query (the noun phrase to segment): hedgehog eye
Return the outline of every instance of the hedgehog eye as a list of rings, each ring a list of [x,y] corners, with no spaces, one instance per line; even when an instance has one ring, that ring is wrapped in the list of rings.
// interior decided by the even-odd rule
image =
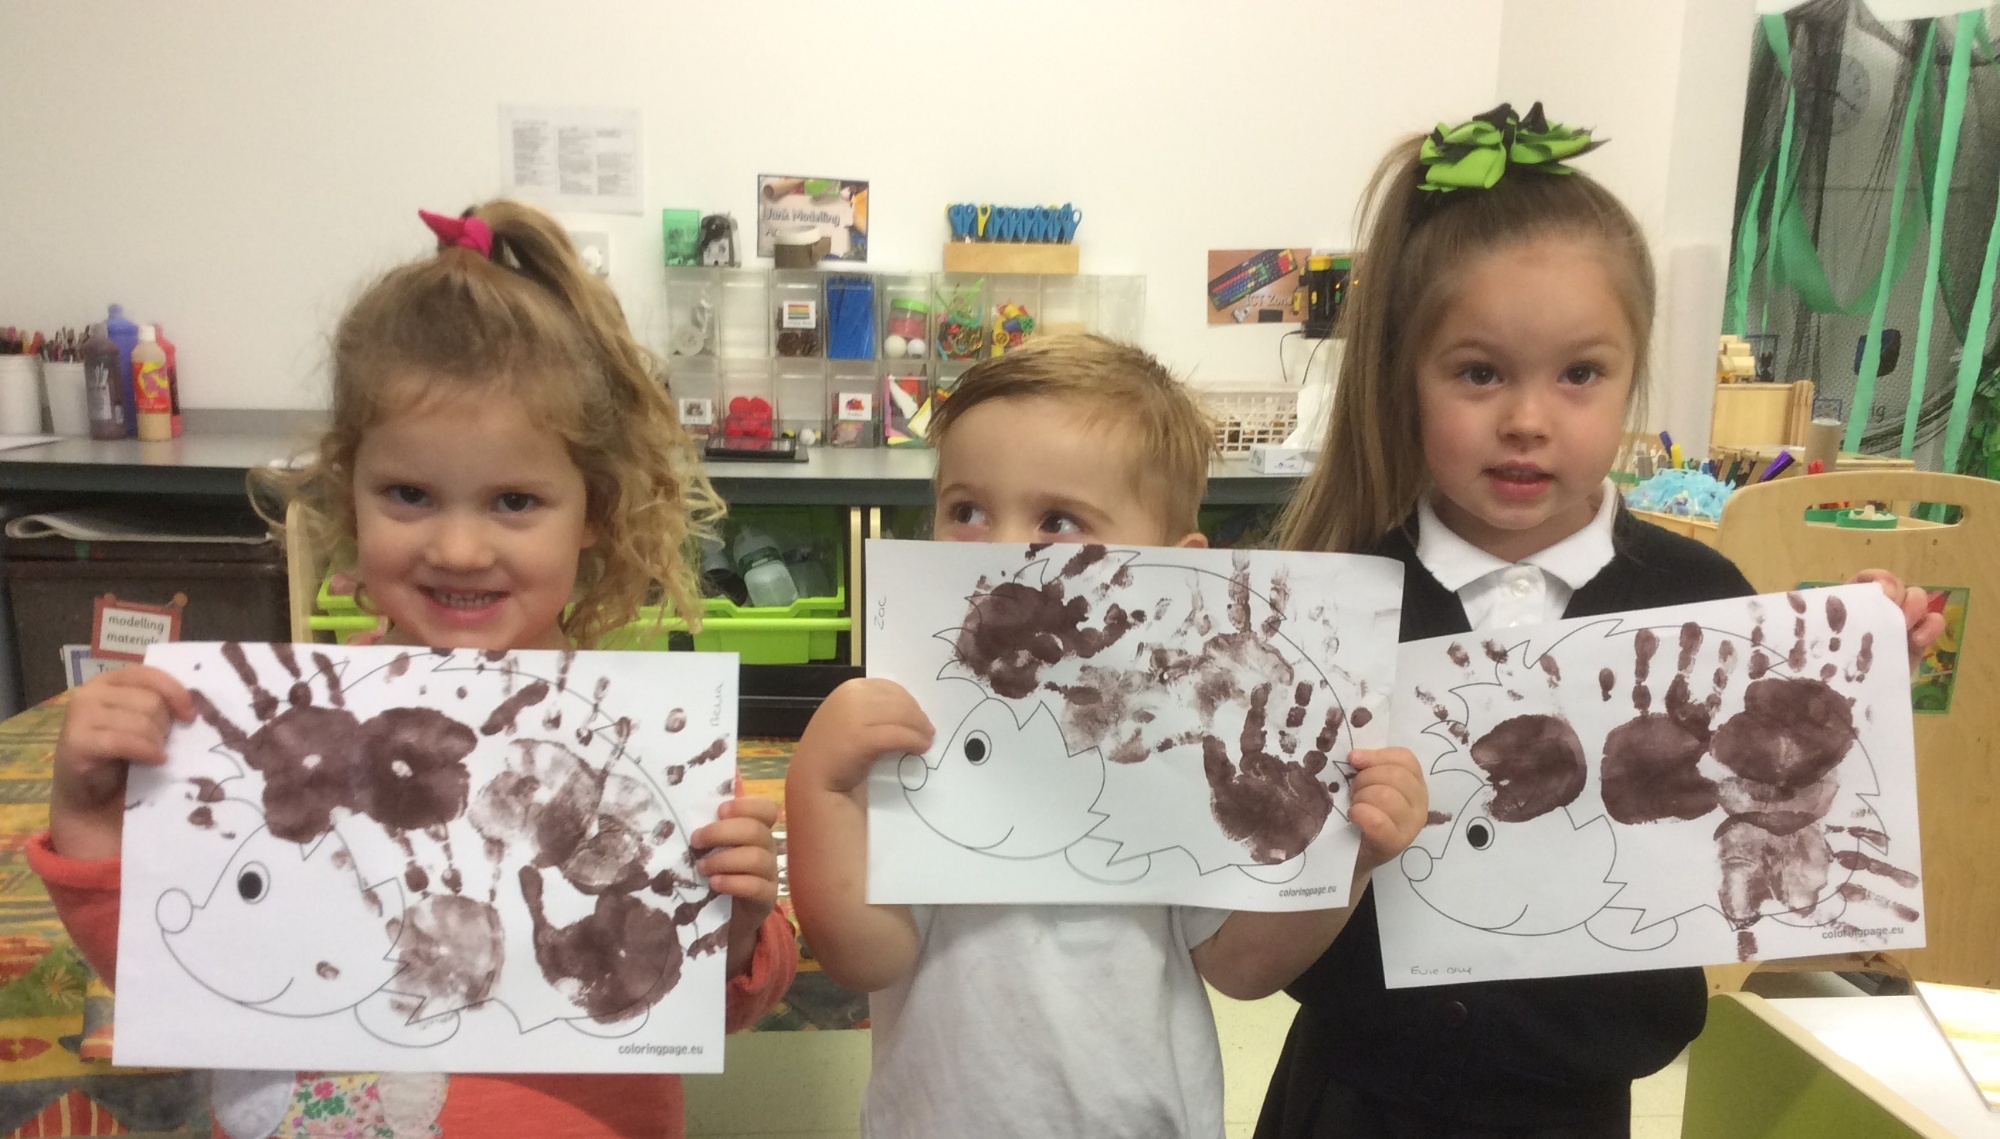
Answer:
[[[247,903],[255,904],[267,896],[269,885],[267,870],[260,863],[252,863],[245,866],[238,874],[236,885],[239,896]]]
[[[1482,851],[1487,849],[1493,844],[1494,832],[1492,825],[1484,818],[1471,822],[1466,828],[1466,839],[1473,849]]]
[[[962,746],[962,752],[969,763],[976,766],[984,764],[991,754],[990,742],[986,733],[976,731],[967,738]]]

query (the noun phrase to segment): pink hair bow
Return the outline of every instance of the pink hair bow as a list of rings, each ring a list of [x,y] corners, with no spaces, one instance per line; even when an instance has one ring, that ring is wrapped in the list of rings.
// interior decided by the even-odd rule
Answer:
[[[419,216],[439,240],[440,248],[462,247],[472,249],[483,257],[491,257],[492,233],[487,223],[475,216],[460,218],[444,216],[420,209]]]

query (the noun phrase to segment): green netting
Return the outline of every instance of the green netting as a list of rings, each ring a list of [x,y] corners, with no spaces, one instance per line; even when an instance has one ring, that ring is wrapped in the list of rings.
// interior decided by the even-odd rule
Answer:
[[[1975,398],[1976,380],[2000,364],[1991,312],[1994,216],[2000,195],[2000,73],[1992,43],[2000,6],[1978,9],[1965,16],[1891,24],[1877,20],[1859,0],[1814,0],[1757,26],[1737,193],[1737,242],[1728,279],[1726,326],[1732,332],[1778,334],[1777,379],[1813,378],[1821,401],[1818,412],[1848,418],[1850,447],[1875,452],[1896,450],[1906,440],[1921,451],[1947,431],[1992,439],[1993,400]],[[1898,330],[1902,346],[1892,368],[1876,380],[1876,359],[1861,361],[1866,378],[1857,384],[1857,347],[1879,359],[1884,329]],[[1975,465],[1974,445],[1967,442],[1962,463]],[[1931,216],[1943,212],[1934,237]]]

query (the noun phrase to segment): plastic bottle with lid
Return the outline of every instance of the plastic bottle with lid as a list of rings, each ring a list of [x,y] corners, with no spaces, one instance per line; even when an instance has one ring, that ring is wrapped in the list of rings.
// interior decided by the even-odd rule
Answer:
[[[758,607],[789,607],[799,598],[796,587],[778,545],[760,531],[745,527],[737,536],[733,550],[737,568],[742,577],[752,605]]]
[[[101,440],[124,439],[127,433],[120,391],[123,386],[119,369],[120,352],[117,344],[111,340],[102,324],[93,324],[88,328],[82,350],[90,438]]]
[[[163,326],[156,323],[154,327],[157,340],[166,356],[166,377],[171,400],[171,435],[176,438],[182,436],[181,400],[178,379],[176,346],[168,337]]]
[[[700,543],[702,554],[701,574],[705,592],[709,596],[721,596],[740,606],[749,604],[744,584],[723,544],[717,538],[703,537]]]
[[[118,396],[122,411],[122,419],[126,437],[136,433],[137,413],[135,395],[131,385],[132,354],[138,342],[138,325],[125,318],[121,304],[111,304],[104,327],[108,337],[118,346]]]
[[[172,437],[172,403],[166,368],[166,353],[158,342],[154,325],[147,324],[140,327],[139,339],[132,353],[132,384],[137,412],[137,438],[149,442],[169,441]]]

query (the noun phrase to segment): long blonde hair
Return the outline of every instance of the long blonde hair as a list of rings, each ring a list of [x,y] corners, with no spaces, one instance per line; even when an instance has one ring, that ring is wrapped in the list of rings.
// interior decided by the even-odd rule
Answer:
[[[392,270],[366,288],[339,322],[332,345],[332,420],[307,468],[293,473],[252,472],[252,491],[270,490],[301,503],[309,542],[322,552],[353,542],[356,530],[353,478],[356,453],[366,432],[383,419],[426,399],[475,395],[519,398],[537,422],[559,435],[585,480],[587,521],[597,541],[580,553],[574,600],[561,624],[566,637],[583,648],[634,618],[656,587],[683,620],[699,625],[700,599],[685,551],[690,538],[710,530],[723,511],[668,395],[664,367],[632,336],[614,293],[582,266],[563,228],[541,209],[497,199],[466,212],[491,227],[492,256],[454,245]]]
[[[1380,165],[1362,202],[1357,229],[1368,235],[1356,261],[1357,278],[1339,321],[1346,344],[1318,464],[1290,501],[1279,523],[1279,544],[1286,549],[1367,552],[1411,516],[1430,483],[1420,433],[1414,368],[1453,300],[1461,267],[1505,245],[1545,236],[1574,236],[1601,243],[1639,352],[1627,409],[1628,419],[1643,418],[1647,352],[1656,290],[1650,254],[1638,221],[1612,194],[1582,172],[1552,174],[1529,167],[1511,167],[1493,187],[1442,193],[1421,191],[1420,136],[1395,146]]]

